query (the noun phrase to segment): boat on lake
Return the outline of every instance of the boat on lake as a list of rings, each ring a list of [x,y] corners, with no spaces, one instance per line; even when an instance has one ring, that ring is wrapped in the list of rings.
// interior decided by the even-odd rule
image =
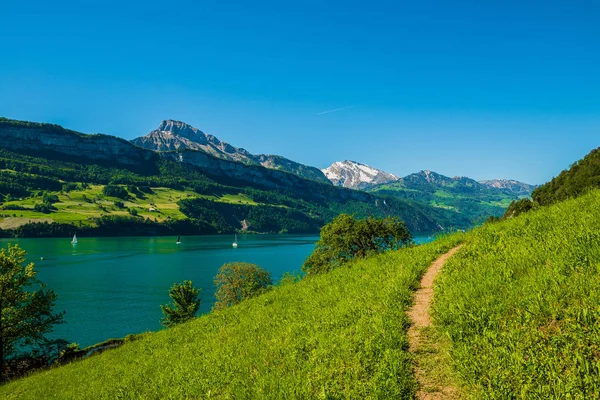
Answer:
[[[71,244],[75,245],[79,242],[78,241],[75,233],[71,242]]]
[[[238,247],[237,238],[237,234],[235,234],[235,238],[233,243],[232,246],[233,248],[237,248]]]

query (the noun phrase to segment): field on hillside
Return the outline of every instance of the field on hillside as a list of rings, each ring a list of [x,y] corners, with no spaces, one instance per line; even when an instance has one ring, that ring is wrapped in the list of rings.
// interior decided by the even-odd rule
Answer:
[[[103,195],[103,185],[90,185],[84,189],[65,192],[45,192],[49,194],[58,196],[59,201],[52,205],[57,209],[49,213],[38,212],[33,210],[34,206],[42,203],[42,196],[31,197],[20,200],[7,201],[0,206],[0,229],[14,228],[28,222],[48,222],[71,223],[79,225],[94,225],[94,219],[110,215],[119,215],[124,216],[131,215],[130,210],[135,209],[138,216],[162,222],[168,219],[182,219],[186,217],[180,211],[177,202],[182,199],[202,198],[224,203],[250,205],[259,204],[243,194],[225,194],[221,196],[200,195],[190,191],[184,191],[161,187],[152,188],[152,192],[137,196],[130,193],[129,199],[125,200],[114,197]],[[15,210],[10,208],[15,206],[25,208]],[[123,207],[116,206],[117,202],[123,202]],[[128,185],[118,185],[125,188]]]
[[[438,280],[434,308],[434,316],[439,328],[452,339],[451,355],[455,366],[465,383],[473,389],[472,398],[600,398],[600,191],[596,190],[588,195],[529,213],[501,223],[487,224],[471,233],[464,249],[448,262]]]
[[[35,374],[0,387],[0,397],[25,399],[84,398],[106,399],[125,398],[163,399],[200,398],[391,398],[413,398],[416,386],[406,334],[409,322],[405,312],[422,275],[431,262],[464,239],[464,234],[455,234],[429,244],[391,252],[353,263],[330,272],[294,283],[288,280],[265,294],[219,312],[212,313],[171,329],[144,335],[140,339],[88,359]]]

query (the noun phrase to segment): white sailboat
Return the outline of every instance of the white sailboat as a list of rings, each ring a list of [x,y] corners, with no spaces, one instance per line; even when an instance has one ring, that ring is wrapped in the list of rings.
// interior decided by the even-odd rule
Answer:
[[[181,244],[181,236],[178,236],[177,239],[176,244]]]
[[[235,234],[235,239],[232,245],[234,247],[232,248],[236,248],[238,247],[237,238],[237,234]]]
[[[75,245],[79,242],[78,241],[75,233],[71,242],[74,246]]]

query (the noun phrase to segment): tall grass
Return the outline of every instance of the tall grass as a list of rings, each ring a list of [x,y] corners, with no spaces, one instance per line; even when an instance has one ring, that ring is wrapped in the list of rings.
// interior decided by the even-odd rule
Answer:
[[[422,274],[437,257],[463,240],[463,234],[440,239],[430,244],[384,254],[341,267],[329,273],[280,286],[261,296],[170,329],[147,335],[123,346],[72,364],[35,374],[0,387],[0,397],[4,398],[145,399],[220,398],[361,398],[413,398],[416,386],[406,335],[409,322],[405,314]]]
[[[451,354],[456,368],[466,383],[475,389],[472,393],[473,398],[541,398],[600,398],[600,191],[595,191],[586,196],[528,213],[508,221],[485,226],[472,232],[465,247],[448,262],[438,280],[434,306],[434,318],[440,328],[449,335],[452,342]]]

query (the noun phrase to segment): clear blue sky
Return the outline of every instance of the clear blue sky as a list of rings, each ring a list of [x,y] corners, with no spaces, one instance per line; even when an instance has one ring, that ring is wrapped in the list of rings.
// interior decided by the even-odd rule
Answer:
[[[1,0],[0,115],[17,119],[56,123],[87,133],[104,132],[129,139],[146,134],[166,118],[182,120],[239,147],[255,153],[277,154],[322,168],[337,160],[353,159],[402,176],[426,168],[447,175],[463,175],[479,179],[505,177],[538,184],[547,180],[600,144],[600,2],[594,0],[536,1],[327,1],[111,1],[59,1]]]

